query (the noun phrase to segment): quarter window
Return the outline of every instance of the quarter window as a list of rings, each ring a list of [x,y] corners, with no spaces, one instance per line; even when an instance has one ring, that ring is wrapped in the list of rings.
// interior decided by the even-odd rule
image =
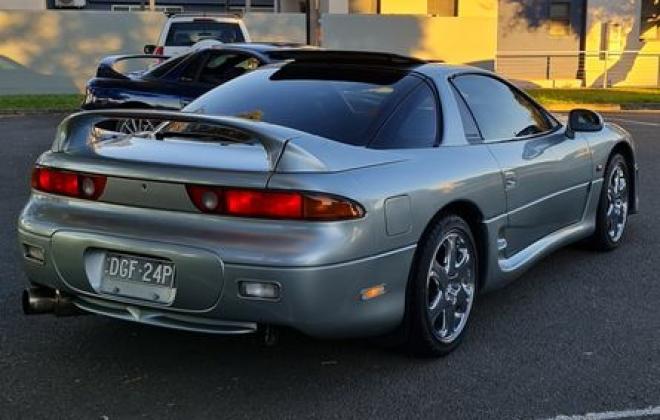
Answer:
[[[438,112],[434,95],[430,88],[425,83],[421,83],[396,109],[380,130],[371,147],[379,149],[425,148],[435,146],[438,130]]]
[[[474,116],[485,141],[506,140],[534,135],[549,131],[553,128],[553,124],[543,111],[521,93],[508,85],[492,77],[480,75],[464,75],[454,78],[454,84],[466,102]]]

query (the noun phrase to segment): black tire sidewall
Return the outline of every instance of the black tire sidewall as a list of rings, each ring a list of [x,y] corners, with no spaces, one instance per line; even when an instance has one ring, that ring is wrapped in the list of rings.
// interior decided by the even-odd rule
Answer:
[[[470,315],[459,336],[450,343],[444,343],[438,340],[433,333],[427,314],[427,275],[430,264],[439,243],[449,232],[457,230],[464,234],[469,240],[472,253],[475,259],[475,293],[473,299],[476,299],[479,274],[479,257],[477,252],[478,248],[469,225],[460,217],[453,215],[445,215],[440,218],[420,242],[414,264],[411,271],[407,309],[408,349],[416,355],[435,357],[445,355],[451,352],[460,344],[468,329],[470,322]]]
[[[614,169],[617,165],[622,164],[627,183],[628,204],[630,207],[631,191],[632,183],[630,177],[630,169],[624,157],[619,154],[614,154],[609,161],[605,174],[600,196],[596,219],[596,231],[594,237],[594,241],[597,248],[603,250],[614,250],[623,240],[627,231],[627,220],[622,234],[618,241],[613,241],[608,233],[607,222],[607,217],[608,203],[607,192],[611,176]]]

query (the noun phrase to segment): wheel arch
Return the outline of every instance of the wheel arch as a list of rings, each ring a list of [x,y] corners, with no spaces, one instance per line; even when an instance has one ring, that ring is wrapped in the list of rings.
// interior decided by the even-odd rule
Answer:
[[[423,241],[438,221],[443,217],[450,215],[454,215],[463,218],[470,228],[475,240],[476,244],[478,259],[478,276],[477,283],[478,291],[482,289],[485,279],[485,275],[487,266],[489,249],[488,242],[488,234],[485,227],[482,223],[484,219],[483,213],[477,204],[470,200],[462,199],[458,199],[445,205],[437,211],[427,224],[420,238],[420,242]]]
[[[623,156],[630,170],[631,194],[632,200],[631,198],[632,209],[631,213],[637,213],[637,200],[635,199],[637,196],[637,180],[635,167],[636,163],[633,150],[630,144],[625,141],[619,141],[612,149],[608,157],[607,163],[609,163],[615,154],[619,154]]]

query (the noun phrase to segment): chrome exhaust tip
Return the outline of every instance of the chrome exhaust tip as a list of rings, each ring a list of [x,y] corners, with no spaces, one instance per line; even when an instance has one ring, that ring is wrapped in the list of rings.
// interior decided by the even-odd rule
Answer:
[[[71,298],[62,294],[59,290],[42,287],[32,287],[25,290],[22,295],[22,308],[25,315],[33,315],[50,313],[59,316],[63,316],[78,315],[84,313],[73,302]]]

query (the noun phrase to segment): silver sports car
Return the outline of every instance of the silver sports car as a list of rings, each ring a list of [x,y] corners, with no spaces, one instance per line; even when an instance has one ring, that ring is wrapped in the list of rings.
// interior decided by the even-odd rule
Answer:
[[[521,91],[492,73],[473,68],[451,66],[388,54],[329,51],[297,51],[285,63],[264,67],[220,86],[191,103],[182,113],[137,110],[81,112],[62,121],[51,149],[39,157],[32,176],[32,194],[18,221],[18,237],[31,287],[23,295],[24,312],[69,314],[87,312],[174,329],[223,334],[244,334],[284,325],[317,337],[392,336],[417,354],[438,356],[452,351],[463,338],[478,294],[503,286],[556,248],[587,238],[596,249],[609,250],[621,244],[629,215],[638,211],[636,147],[628,133],[588,110],[574,110],[563,123]],[[129,136],[103,129],[104,120],[138,118],[161,121],[156,130]]]

